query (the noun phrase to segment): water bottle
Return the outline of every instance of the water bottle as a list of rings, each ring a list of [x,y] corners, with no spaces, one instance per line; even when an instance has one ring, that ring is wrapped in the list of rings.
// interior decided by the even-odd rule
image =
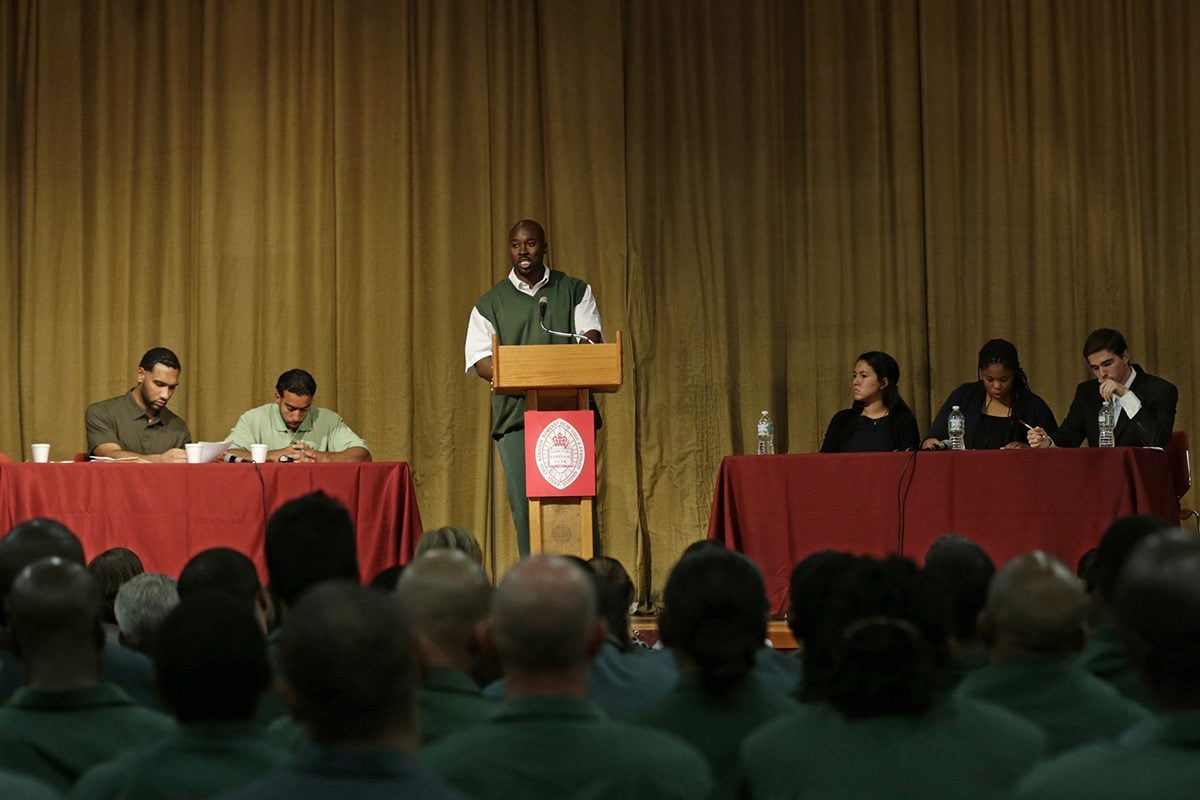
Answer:
[[[1114,431],[1115,410],[1113,405],[1116,401],[1111,402],[1102,402],[1100,408],[1098,415],[1098,427],[1099,431],[1098,444],[1099,447],[1110,448],[1115,446]]]
[[[948,422],[948,429],[950,445],[950,450],[965,450],[965,418],[958,405],[954,405],[952,409]]]
[[[768,411],[763,410],[757,424],[757,455],[770,455],[775,453],[774,440],[774,425],[772,420]]]

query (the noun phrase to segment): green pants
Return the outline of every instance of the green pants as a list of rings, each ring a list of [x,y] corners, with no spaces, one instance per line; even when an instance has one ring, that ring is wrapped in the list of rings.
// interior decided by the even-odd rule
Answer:
[[[525,431],[523,428],[506,434],[496,441],[505,475],[506,488],[512,516],[517,533],[517,540],[520,557],[525,558],[530,552],[530,529],[529,508],[525,477]],[[593,551],[596,555],[600,554],[598,503],[592,503]]]
[[[523,558],[530,553],[529,509],[525,477],[525,430],[522,428],[505,434],[496,441],[504,471],[509,504],[516,530],[519,555]]]

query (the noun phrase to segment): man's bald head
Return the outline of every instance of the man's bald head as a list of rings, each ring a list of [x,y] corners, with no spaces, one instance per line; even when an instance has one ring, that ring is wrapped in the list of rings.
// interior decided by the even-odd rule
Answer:
[[[451,549],[430,550],[405,567],[395,592],[407,612],[416,632],[427,637],[444,649],[465,650],[472,642],[476,625],[487,616],[493,590],[482,569],[463,551]]]
[[[21,651],[28,651],[49,640],[67,643],[74,642],[99,648],[102,643],[101,617],[103,600],[98,584],[84,566],[55,557],[38,561],[24,568],[14,581],[6,599],[6,605],[15,641]]]
[[[1116,594],[1116,611],[1133,660],[1138,666],[1151,690],[1167,708],[1200,707],[1200,688],[1194,678],[1200,668],[1200,537],[1180,530],[1168,530],[1149,536],[1134,549],[1121,573]]]
[[[84,550],[79,540],[63,523],[47,518],[36,518],[20,523],[11,529],[0,541],[0,596],[7,594],[18,574],[29,564],[42,559],[56,557],[73,563],[84,564]]]
[[[602,638],[603,626],[598,620],[595,582],[585,569],[561,556],[533,556],[520,562],[508,572],[496,591],[492,606],[492,636],[506,670],[517,670],[532,674],[558,671],[588,663]]]
[[[1036,551],[1013,558],[996,575],[989,590],[984,619],[985,632],[992,645],[1005,651],[1047,657],[1066,657],[1082,644],[1086,631],[1087,598],[1083,586],[1074,574],[1055,558],[1041,551]]]
[[[28,565],[45,558],[57,557],[72,563],[85,564],[84,550],[78,538],[64,524],[49,518],[35,518],[15,525],[0,541],[0,600],[8,594],[18,574]],[[7,620],[4,603],[0,602],[0,624]]]
[[[543,226],[537,221],[530,219],[523,219],[516,222],[510,230],[510,238],[516,236],[518,232],[523,229],[529,233],[535,235],[540,242],[545,242],[546,235]]]

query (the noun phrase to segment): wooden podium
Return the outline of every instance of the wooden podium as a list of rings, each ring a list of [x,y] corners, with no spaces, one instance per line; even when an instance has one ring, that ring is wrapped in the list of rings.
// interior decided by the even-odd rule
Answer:
[[[526,411],[588,410],[590,392],[617,392],[622,384],[623,369],[621,332],[617,331],[614,343],[563,345],[499,345],[498,337],[493,336],[492,356],[493,364],[492,391],[498,394],[526,396]],[[530,551],[575,555],[588,559],[593,556],[593,497],[529,498],[530,534]]]

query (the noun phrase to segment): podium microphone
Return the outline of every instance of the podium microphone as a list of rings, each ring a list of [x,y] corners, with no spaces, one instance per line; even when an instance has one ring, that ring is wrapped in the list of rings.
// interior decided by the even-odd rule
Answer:
[[[545,316],[548,303],[548,298],[543,296],[539,300],[539,325],[541,329],[549,334],[573,339],[578,343],[584,343],[593,344],[592,340],[582,334],[556,331],[547,328],[545,321]]]

